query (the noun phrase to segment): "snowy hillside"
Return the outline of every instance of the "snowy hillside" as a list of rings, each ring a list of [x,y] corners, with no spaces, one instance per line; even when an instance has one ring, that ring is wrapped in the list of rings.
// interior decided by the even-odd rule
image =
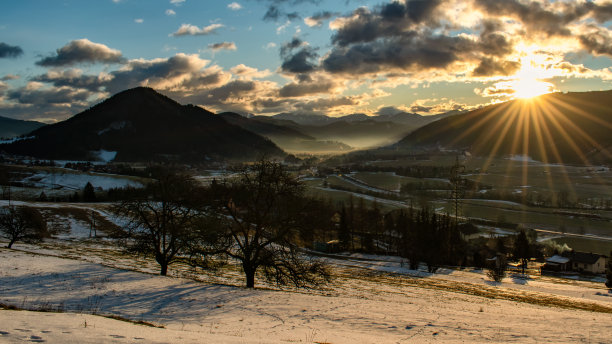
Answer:
[[[0,342],[43,341],[53,342],[130,343],[139,341],[154,343],[341,343],[454,342],[535,342],[544,343],[607,342],[612,331],[612,296],[601,283],[533,277],[523,279],[513,275],[500,284],[492,283],[479,271],[445,269],[434,275],[405,269],[400,258],[373,256],[340,256],[328,259],[334,269],[335,281],[323,290],[305,291],[279,290],[273,285],[258,284],[261,289],[250,290],[243,288],[240,272],[230,268],[216,273],[196,272],[186,266],[171,266],[170,277],[157,277],[155,262],[146,259],[130,257],[105,241],[89,239],[78,241],[54,239],[37,245],[17,244],[17,250],[0,249],[0,303],[30,310],[59,310],[67,313],[42,313],[8,310],[0,310]],[[88,315],[92,313],[113,316],[160,325],[165,329],[155,328]]]

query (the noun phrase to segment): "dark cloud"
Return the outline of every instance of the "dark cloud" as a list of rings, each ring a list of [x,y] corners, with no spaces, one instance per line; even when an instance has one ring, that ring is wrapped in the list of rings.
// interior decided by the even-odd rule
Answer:
[[[307,3],[318,4],[322,0],[258,0],[261,2],[268,4],[267,10],[262,20],[269,21],[276,21],[282,18],[285,18],[291,20],[297,19],[301,17],[298,12],[289,12],[284,9],[288,7],[293,8],[297,5],[303,3]]]
[[[410,112],[416,113],[420,112],[422,113],[424,112],[427,113],[431,111],[434,108],[430,106],[416,105],[412,105],[410,108]]]
[[[91,92],[81,89],[75,89],[70,87],[48,88],[49,89],[25,87],[10,91],[6,94],[8,98],[22,104],[28,104],[42,106],[57,104],[77,104],[86,101],[92,94]]]
[[[330,92],[331,89],[335,87],[335,85],[332,81],[326,80],[319,81],[319,80],[314,81],[310,80],[310,82],[290,83],[282,87],[279,91],[279,95],[282,97],[299,97],[303,96]]]
[[[199,99],[205,104],[221,104],[231,98],[239,98],[246,94],[256,90],[256,84],[254,81],[246,80],[235,80],[221,86],[205,92],[197,97]]]
[[[310,101],[304,102],[299,102],[295,104],[295,108],[303,111],[316,112],[323,111],[327,111],[332,108],[342,106],[349,106],[358,105],[359,101],[358,97],[342,96],[343,97],[327,98],[321,98]]]
[[[485,20],[483,23],[483,28],[480,34],[480,50],[486,54],[496,56],[503,56],[512,53],[513,49],[513,44],[511,41],[503,31],[503,27],[501,22],[492,20]]]
[[[56,54],[42,59],[36,62],[37,65],[48,67],[52,67],[72,65],[82,63],[123,63],[125,60],[120,51],[108,47],[102,44],[92,42],[87,39],[80,39],[78,40],[73,40],[61,48],[57,49]]]
[[[68,70],[57,73],[55,72],[49,72],[45,74],[33,77],[31,80],[41,82],[50,83],[57,87],[69,86],[75,88],[82,88],[93,92],[98,91],[106,82],[102,77],[94,75],[83,75],[80,71],[74,70]]]
[[[521,66],[520,62],[512,61],[501,61],[494,59],[485,57],[480,63],[473,71],[473,76],[481,77],[486,76],[505,76],[512,75],[519,70]]]
[[[219,43],[210,44],[209,43],[208,48],[214,51],[225,50],[237,50],[237,48],[234,42],[221,42]]]
[[[17,46],[12,46],[7,44],[3,42],[0,42],[0,58],[15,58],[20,56],[23,55],[23,51],[21,47]]]
[[[341,28],[337,32],[332,38],[332,42],[340,46],[346,46],[350,44],[366,42],[370,42],[380,38],[401,36],[410,31],[415,29],[417,25],[426,22],[431,22],[430,26],[436,26],[435,15],[436,8],[440,5],[441,1],[435,0],[413,0],[411,1],[395,1],[382,6],[373,11],[363,7],[359,8],[352,13],[348,22]]]
[[[588,51],[593,54],[598,55],[607,55],[612,56],[612,37],[606,32],[599,30],[598,31],[585,34],[579,36],[579,40],[583,47]]]
[[[280,53],[282,61],[281,68],[282,71],[290,73],[309,73],[316,70],[318,64],[317,60],[318,56],[317,50],[298,38],[294,38],[281,46]]]
[[[463,37],[435,36],[424,36],[412,33],[403,37],[392,39],[380,40],[369,43],[355,44],[348,48],[341,47],[335,49],[323,60],[323,66],[326,71],[334,73],[352,73],[357,74],[374,73],[394,68],[403,70],[445,68],[451,64],[462,59],[461,54],[470,53],[477,50],[477,46],[473,41]]]
[[[486,14],[496,16],[511,16],[521,21],[525,26],[528,32],[535,33],[543,33],[548,36],[569,36],[572,34],[567,25],[583,18],[588,15],[592,16],[595,20],[601,23],[612,19],[612,4],[599,5],[589,1],[579,2],[572,2],[556,3],[554,7],[548,2],[544,4],[542,2],[534,1],[504,0],[505,1],[491,0],[475,0],[475,4],[483,10]]]

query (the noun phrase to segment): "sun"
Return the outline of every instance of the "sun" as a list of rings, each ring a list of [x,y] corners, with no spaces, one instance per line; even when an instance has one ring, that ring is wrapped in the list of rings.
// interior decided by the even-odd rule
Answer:
[[[514,92],[513,93],[514,98],[526,99],[535,97],[555,91],[555,87],[551,82],[542,81],[551,77],[550,70],[544,67],[546,61],[542,60],[542,56],[531,54],[528,55],[521,58],[521,67],[512,80],[508,84]]]
[[[522,77],[515,80],[510,83],[511,87],[514,91],[513,95],[515,98],[526,99],[538,96],[549,93],[554,92],[554,85],[548,82],[541,81],[532,77],[528,77],[524,78]]]

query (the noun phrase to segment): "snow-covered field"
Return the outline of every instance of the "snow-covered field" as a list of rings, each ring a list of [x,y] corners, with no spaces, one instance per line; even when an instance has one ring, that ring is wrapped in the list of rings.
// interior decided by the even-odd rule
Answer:
[[[49,187],[61,187],[74,190],[81,190],[89,182],[96,188],[107,190],[111,188],[132,187],[142,187],[141,183],[123,176],[108,174],[97,173],[63,172],[52,173],[41,171],[23,180],[26,184],[44,188]]]
[[[259,284],[262,289],[250,290],[243,288],[240,274],[236,271],[201,274],[182,266],[170,266],[171,277],[157,276],[155,262],[129,257],[104,241],[55,239],[39,245],[15,244],[17,250],[0,249],[0,303],[30,310],[60,310],[64,313],[0,310],[0,342],[113,343],[357,343],[490,342],[608,343],[612,332],[612,296],[601,282],[584,282],[532,276],[525,279],[510,275],[502,284],[491,283],[480,271],[442,269],[436,274],[407,270],[401,258],[364,255],[326,257],[333,268],[335,281],[323,290],[308,291],[280,290],[271,285]],[[90,313],[115,316],[165,326],[156,328],[95,316]]]

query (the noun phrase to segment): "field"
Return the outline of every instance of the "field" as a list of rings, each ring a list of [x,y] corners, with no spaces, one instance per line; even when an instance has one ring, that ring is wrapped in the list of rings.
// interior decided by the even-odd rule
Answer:
[[[1,340],[11,343],[25,341],[71,342],[90,343],[108,342],[117,343],[149,342],[154,343],[332,343],[465,342],[476,343],[526,341],[545,343],[606,342],[611,330],[612,298],[599,279],[582,281],[535,275],[510,274],[502,283],[491,282],[480,270],[441,269],[435,274],[407,269],[400,257],[362,255],[338,255],[325,258],[332,270],[334,280],[322,289],[308,290],[283,289],[259,280],[255,290],[244,289],[241,272],[233,266],[214,272],[195,270],[180,264],[171,266],[168,277],[155,276],[157,269],[154,260],[130,256],[104,237],[90,238],[80,236],[78,228],[67,239],[55,238],[40,244],[17,244],[15,250],[0,248],[0,302]]]
[[[461,201],[461,215],[469,218],[486,220],[492,223],[521,224],[525,227],[555,232],[554,238],[566,238],[568,246],[575,245],[577,249],[596,252],[609,253],[607,241],[598,241],[597,237],[612,238],[612,211],[600,209],[602,205],[609,204],[612,200],[612,173],[607,167],[597,166],[590,167],[540,163],[524,157],[498,158],[493,159],[465,157],[460,161],[465,167],[464,178],[471,180],[486,188],[480,196],[484,199],[465,199]],[[432,188],[427,196],[417,193],[403,194],[399,202],[395,196],[385,205],[387,210],[401,208],[411,204],[428,204],[440,213],[454,213],[449,190],[439,190],[447,186],[444,178],[419,178],[400,176],[392,172],[354,172],[349,175],[351,179],[341,175],[331,175],[324,179],[331,188],[340,186],[344,191],[321,189],[322,180],[309,182],[317,187],[316,194],[329,197],[336,201],[346,201],[350,195],[354,197],[363,197],[370,201],[372,193],[377,191],[378,204],[384,203],[385,191],[398,191],[403,183],[422,183]],[[379,161],[368,162],[367,167],[378,166],[382,168],[404,166],[446,166],[450,167],[455,161],[455,156],[434,156],[431,160]],[[525,192],[532,201],[540,199],[554,201],[563,196],[569,202],[576,203],[586,209],[566,209],[553,206],[529,206],[518,203]],[[587,241],[565,236],[565,233],[595,236]],[[489,198],[485,193],[492,195],[505,195],[517,201]],[[543,239],[551,235],[543,233]]]

